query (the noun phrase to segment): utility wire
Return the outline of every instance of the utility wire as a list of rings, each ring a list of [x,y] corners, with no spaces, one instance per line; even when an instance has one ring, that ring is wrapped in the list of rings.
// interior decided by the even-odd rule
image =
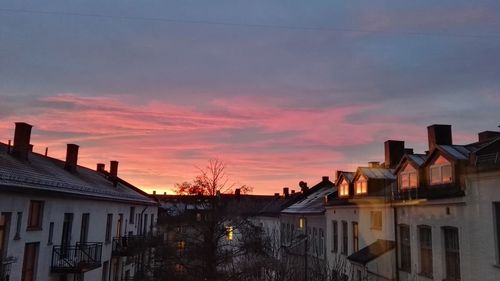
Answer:
[[[446,33],[431,33],[423,32],[401,31],[374,30],[366,29],[337,28],[329,27],[320,27],[284,25],[258,24],[214,21],[179,19],[152,17],[128,16],[87,13],[71,12],[51,11],[44,11],[24,9],[16,9],[0,8],[0,12],[6,13],[50,15],[99,18],[143,21],[151,21],[169,23],[196,24],[203,25],[211,25],[226,26],[248,28],[265,28],[274,29],[297,30],[309,31],[332,32],[355,33],[391,34],[409,35],[416,36],[447,37],[455,37],[485,39],[500,39],[500,35],[480,35],[468,34]]]

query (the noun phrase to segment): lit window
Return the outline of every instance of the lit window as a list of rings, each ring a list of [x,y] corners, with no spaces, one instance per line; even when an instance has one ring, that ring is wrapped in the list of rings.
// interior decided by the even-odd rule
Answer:
[[[177,242],[177,252],[178,256],[182,256],[184,252],[185,246],[185,241],[181,241],[183,240]]]
[[[348,196],[349,194],[349,184],[345,179],[343,180],[342,181],[340,185],[340,189],[339,194],[341,196]]]
[[[181,264],[176,264],[175,267],[175,271],[178,273],[184,273],[185,271],[185,267]]]
[[[399,181],[399,185],[401,189],[416,188],[417,186],[417,171],[412,166],[408,165],[407,165],[404,170],[400,173],[398,177]]]
[[[304,229],[305,225],[305,218],[300,218],[299,221],[299,229],[302,230]]]
[[[430,183],[432,184],[436,184],[451,183],[452,181],[452,170],[451,163],[444,158],[445,157],[440,156],[434,163],[434,164],[430,166]]]
[[[227,240],[233,240],[233,227],[231,226],[227,226],[226,229],[226,236]]]
[[[366,194],[367,192],[367,179],[365,177],[361,176],[356,182],[355,184],[356,188],[356,194]]]
[[[28,220],[28,224],[27,229],[30,230],[37,230],[42,228],[43,208],[43,201],[36,201],[32,200],[30,203],[29,215]]]

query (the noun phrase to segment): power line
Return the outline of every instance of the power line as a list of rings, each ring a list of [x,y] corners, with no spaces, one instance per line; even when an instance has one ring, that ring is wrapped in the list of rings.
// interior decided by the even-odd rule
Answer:
[[[390,34],[408,35],[417,36],[446,37],[472,38],[481,39],[500,39],[500,35],[481,35],[467,34],[445,33],[431,33],[423,32],[401,31],[375,30],[365,29],[345,28],[323,27],[302,26],[284,25],[260,24],[213,21],[180,19],[152,17],[128,16],[87,13],[71,12],[57,11],[44,11],[24,9],[16,9],[0,8],[0,12],[9,13],[22,13],[29,14],[50,15],[67,16],[100,18],[125,20],[146,21],[151,21],[169,23],[196,24],[205,25],[212,25],[236,27],[251,28],[264,28],[275,29],[296,30],[309,31],[332,32],[357,33]]]

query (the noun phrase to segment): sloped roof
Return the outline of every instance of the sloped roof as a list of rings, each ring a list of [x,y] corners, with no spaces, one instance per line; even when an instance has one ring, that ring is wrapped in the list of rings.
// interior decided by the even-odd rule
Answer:
[[[355,172],[353,172],[341,171],[338,176],[338,177],[335,182],[337,184],[339,184],[339,181],[344,178],[350,183],[354,180]]]
[[[405,154],[409,161],[411,161],[419,167],[424,163],[427,158],[427,155],[423,154]]]
[[[365,265],[371,261],[377,258],[391,250],[395,248],[396,244],[394,241],[378,239],[375,242],[369,245],[354,253],[347,257],[349,260],[355,262],[359,264]]]
[[[357,170],[357,174],[359,173],[371,179],[396,179],[395,175],[393,174],[394,170],[395,169],[379,168],[363,167],[359,167]]]
[[[325,202],[325,197],[338,190],[336,187],[330,180],[324,180],[319,183],[311,188],[307,194],[300,200],[282,211],[282,213],[289,214],[308,214],[323,213],[325,210],[324,204]]]
[[[118,201],[126,201],[141,204],[156,204],[156,201],[150,198],[142,191],[123,180],[119,179],[116,187],[111,181],[107,179],[107,173],[102,173],[80,166],[76,167],[76,172],[70,172],[64,169],[64,162],[60,160],[30,152],[28,157],[29,161],[21,161],[7,153],[7,146],[4,144],[0,144],[0,191],[5,190],[18,191],[23,190],[62,193],[68,195],[86,197],[90,197],[101,200]]]
[[[437,145],[437,148],[458,160],[465,160],[469,159],[469,154],[473,151],[472,147],[470,147],[459,145]]]

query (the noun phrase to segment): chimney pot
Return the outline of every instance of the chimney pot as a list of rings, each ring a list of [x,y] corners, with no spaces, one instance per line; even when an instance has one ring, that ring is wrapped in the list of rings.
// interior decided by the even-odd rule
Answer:
[[[105,171],[105,164],[103,163],[98,163],[96,169],[97,172],[101,172],[101,173]]]
[[[385,166],[388,168],[395,168],[403,156],[405,152],[404,143],[404,141],[394,140],[388,140],[384,142]]]
[[[283,193],[286,199],[287,198],[289,197],[289,188],[288,187],[284,187],[283,189]]]
[[[428,133],[428,139],[429,151],[433,151],[437,144],[438,145],[452,145],[452,134],[451,125],[435,124],[427,127]]]
[[[33,148],[30,147],[30,143],[31,131],[33,126],[29,124],[22,122],[16,122],[15,125],[16,125],[15,130],[13,150],[13,155],[23,160],[27,160],[29,151]]]
[[[66,156],[65,169],[71,172],[75,172],[77,167],[78,155],[79,146],[75,144],[67,144],[67,152]]]

